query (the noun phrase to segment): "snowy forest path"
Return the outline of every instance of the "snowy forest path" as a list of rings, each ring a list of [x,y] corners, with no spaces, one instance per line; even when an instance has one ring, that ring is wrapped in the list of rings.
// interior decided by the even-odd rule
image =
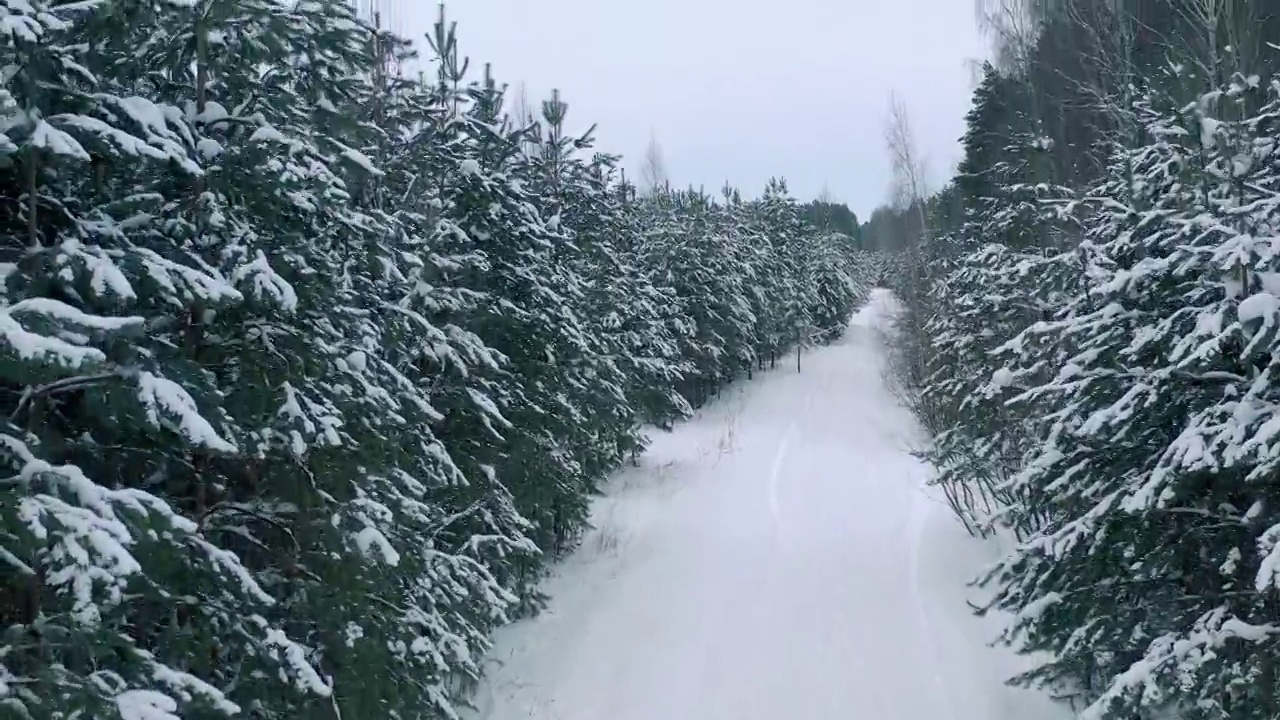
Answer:
[[[987,646],[1001,620],[973,618],[964,601],[976,592],[965,584],[997,550],[969,537],[924,487],[927,471],[908,450],[918,438],[914,422],[885,388],[881,331],[894,300],[886,291],[876,291],[838,343],[805,354],[800,374],[789,363],[735,389],[669,434],[658,434],[638,467],[619,474],[593,509],[593,526],[581,550],[559,565],[545,586],[552,604],[541,616],[500,630],[473,717],[489,720],[851,720],[1038,720],[1071,716],[1038,693],[1005,687],[1003,680],[1026,667],[1026,660]]]

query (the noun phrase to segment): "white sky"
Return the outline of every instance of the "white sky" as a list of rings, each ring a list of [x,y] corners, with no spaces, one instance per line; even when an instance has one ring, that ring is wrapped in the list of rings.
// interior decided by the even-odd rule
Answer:
[[[598,147],[622,155],[630,177],[636,178],[652,131],[659,138],[673,185],[701,185],[715,193],[727,179],[748,195],[756,196],[771,175],[785,176],[793,194],[804,201],[817,196],[824,184],[863,219],[886,197],[890,174],[881,136],[890,91],[896,90],[909,107],[915,132],[935,186],[948,178],[960,156],[959,143],[971,90],[969,62],[983,55],[970,0],[648,0],[449,0],[446,12],[458,25],[459,46],[477,74],[485,62],[492,62],[495,78],[514,88],[523,81],[534,103],[558,88],[569,105],[568,126],[572,130],[598,123]],[[400,32],[416,39],[430,31],[437,5],[429,0],[380,0],[395,5],[389,16]]]

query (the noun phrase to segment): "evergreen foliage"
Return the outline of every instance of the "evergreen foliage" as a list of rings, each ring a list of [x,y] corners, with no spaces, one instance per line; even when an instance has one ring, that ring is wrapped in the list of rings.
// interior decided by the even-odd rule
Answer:
[[[509,117],[491,71],[471,72],[444,13],[424,45],[434,73],[411,80],[385,70],[416,55],[415,45],[371,27],[340,0],[0,1],[0,184],[3,188],[0,259],[0,461],[8,465],[0,496],[0,716],[18,718],[451,718],[468,698],[493,628],[541,605],[537,584],[549,561],[574,548],[598,482],[645,447],[645,426],[668,427],[731,383],[800,346],[834,339],[864,294],[873,262],[853,252],[849,237],[808,223],[780,180],[755,201],[662,189],[642,199],[620,177],[617,157],[594,151],[591,133],[571,134],[569,105],[554,94],[534,123]]]
[[[952,185],[928,202],[930,223],[916,272],[926,278],[924,291],[909,296],[904,259],[891,274],[911,310],[927,319],[924,332],[899,339],[904,392],[933,438],[924,453],[955,510],[974,534],[1007,536],[1013,549],[980,581],[995,593],[990,606],[1011,613],[1004,642],[1047,659],[1015,682],[1048,686],[1072,701],[1085,718],[1256,720],[1280,716],[1280,504],[1276,479],[1278,272],[1274,238],[1280,225],[1280,61],[1275,14],[1260,5],[1167,0],[1151,3],[1023,2],[1036,32],[1009,50],[1012,60],[984,69],[964,139],[966,157]],[[889,227],[896,211],[884,210],[880,227]]]

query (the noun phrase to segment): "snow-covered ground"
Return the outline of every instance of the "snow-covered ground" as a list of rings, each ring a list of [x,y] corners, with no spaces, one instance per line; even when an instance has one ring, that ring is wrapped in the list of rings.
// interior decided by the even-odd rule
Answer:
[[[582,550],[562,564],[546,586],[553,599],[545,614],[501,630],[477,701],[480,719],[499,720],[1055,720],[1072,715],[1038,693],[1009,688],[1001,682],[1027,661],[988,645],[999,619],[975,620],[963,600],[977,598],[966,582],[996,551],[969,537],[922,485],[928,471],[907,452],[918,437],[910,416],[896,404],[883,385],[880,334],[892,297],[878,290],[840,343],[806,354],[800,375],[792,362],[739,387],[669,434],[659,434],[638,468],[621,473],[594,509],[594,526]]]

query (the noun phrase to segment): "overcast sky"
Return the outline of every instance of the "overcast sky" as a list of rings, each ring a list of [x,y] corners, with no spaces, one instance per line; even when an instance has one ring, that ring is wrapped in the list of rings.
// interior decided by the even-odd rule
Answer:
[[[882,126],[891,90],[897,90],[909,108],[915,133],[935,184],[949,176],[959,158],[958,144],[971,91],[970,62],[983,55],[970,0],[465,0],[449,0],[447,14],[457,22],[460,52],[472,58],[473,69],[491,61],[496,79],[514,87],[524,82],[533,101],[558,88],[569,105],[568,126],[581,130],[597,122],[600,148],[624,155],[629,176],[636,177],[652,132],[659,139],[673,185],[702,185],[716,192],[726,179],[750,195],[757,194],[771,175],[785,176],[794,195],[803,200],[815,198],[825,185],[863,219],[886,198],[890,172],[883,147]],[[430,0],[399,0],[391,16],[401,32],[417,39],[430,30],[436,7]]]

